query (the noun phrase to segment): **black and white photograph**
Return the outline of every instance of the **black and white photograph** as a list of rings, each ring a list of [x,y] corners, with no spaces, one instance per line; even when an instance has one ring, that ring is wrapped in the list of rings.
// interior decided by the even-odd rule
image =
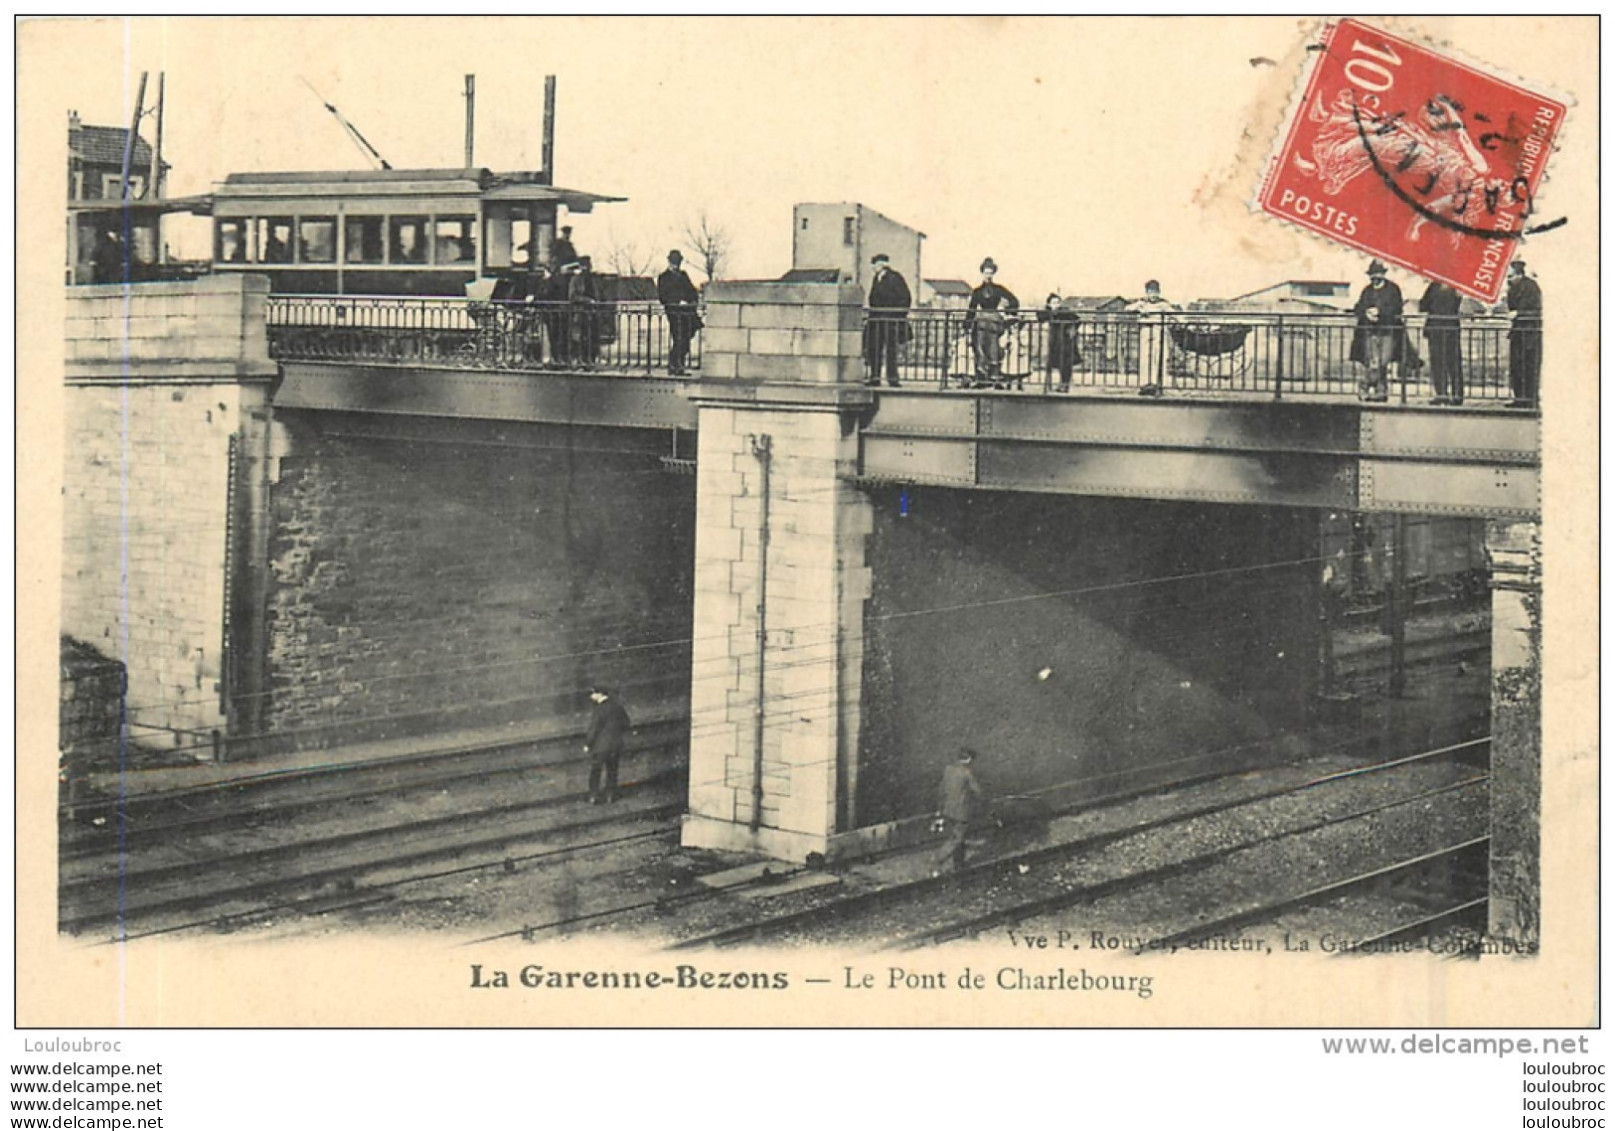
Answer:
[[[19,158],[17,1025],[28,1028],[790,1026],[1583,1029],[1598,1024],[1598,24],[1596,18],[296,17],[23,19],[17,26]]]

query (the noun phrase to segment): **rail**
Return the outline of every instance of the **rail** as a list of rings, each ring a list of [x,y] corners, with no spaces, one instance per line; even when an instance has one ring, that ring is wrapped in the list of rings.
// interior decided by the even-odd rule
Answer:
[[[1516,328],[1507,317],[1483,316],[1428,328],[1422,315],[1409,316],[1400,331],[1391,330],[1370,346],[1349,314],[1196,310],[1156,314],[1065,312],[1051,319],[1046,311],[1026,310],[990,318],[972,318],[967,311],[918,310],[899,322],[870,316],[865,329],[866,358],[896,344],[898,383],[951,388],[1023,389],[1051,393],[1079,390],[1135,391],[1144,394],[1237,392],[1275,398],[1359,395],[1401,402],[1440,398],[1438,403],[1511,402],[1514,407],[1532,407],[1533,372],[1520,397],[1511,381],[1511,351],[1522,338],[1529,338],[1518,362],[1522,368],[1540,358],[1540,328]],[[1364,359],[1371,348],[1387,357],[1383,379],[1377,381]],[[870,378],[890,379],[885,366]]]
[[[501,301],[399,296],[282,296],[270,297],[267,312],[270,352],[276,360],[359,362],[519,370],[598,370],[607,372],[672,375],[700,368],[698,322],[681,316],[670,317],[659,303],[646,301],[581,303]],[[688,342],[688,359],[674,357],[675,330]]]
[[[1361,395],[1370,400],[1534,407],[1541,353],[1541,326],[1515,323],[1505,316],[1477,316],[1434,327],[1416,313],[1401,328],[1365,336],[1350,314],[1199,310],[1156,313],[1020,312],[974,319],[967,311],[926,309],[896,320],[866,311],[862,341],[870,379],[942,390],[988,388],[1036,392],[1111,391],[1158,395],[1238,393],[1275,399]],[[497,302],[442,297],[274,296],[268,302],[269,349],[276,360],[352,362],[535,371],[593,371],[651,376],[678,376],[700,370],[700,316],[671,317],[654,301],[595,303]]]

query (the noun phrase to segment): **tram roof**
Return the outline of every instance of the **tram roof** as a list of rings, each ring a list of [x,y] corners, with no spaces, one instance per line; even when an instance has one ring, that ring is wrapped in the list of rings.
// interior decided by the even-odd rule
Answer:
[[[531,172],[498,173],[481,167],[452,169],[413,169],[259,172],[230,174],[214,195],[228,199],[275,197],[354,196],[369,193],[380,196],[445,195],[481,196],[488,200],[557,203],[576,213],[588,213],[596,203],[621,202],[626,198],[543,184],[542,174]]]
[[[213,196],[204,194],[187,196],[160,198],[145,198],[126,201],[116,198],[75,200],[68,202],[69,214],[120,213],[126,210],[133,214],[158,214],[190,213],[198,215],[209,215],[212,210]]]

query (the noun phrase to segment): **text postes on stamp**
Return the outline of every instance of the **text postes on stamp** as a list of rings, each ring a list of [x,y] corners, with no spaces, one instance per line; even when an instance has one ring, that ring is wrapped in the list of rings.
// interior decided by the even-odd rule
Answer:
[[[1256,204],[1267,213],[1449,285],[1488,303],[1497,301],[1520,238],[1557,225],[1535,209],[1538,190],[1567,106],[1562,102],[1352,19],[1327,26],[1317,46],[1302,90],[1281,130],[1281,145],[1266,169]]]

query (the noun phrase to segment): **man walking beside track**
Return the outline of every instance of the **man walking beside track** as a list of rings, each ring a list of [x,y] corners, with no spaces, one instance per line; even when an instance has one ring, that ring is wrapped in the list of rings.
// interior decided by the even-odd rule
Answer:
[[[584,751],[590,759],[589,798],[591,804],[611,803],[617,799],[619,762],[630,723],[626,710],[602,686],[596,685],[588,692],[594,705],[585,737]]]
[[[962,748],[956,762],[945,769],[941,789],[941,811],[940,822],[946,837],[943,849],[932,872],[933,876],[941,876],[944,866],[949,866],[956,871],[964,865],[966,851],[966,839],[974,806],[982,796],[982,789],[972,769],[975,752],[969,748]]]

